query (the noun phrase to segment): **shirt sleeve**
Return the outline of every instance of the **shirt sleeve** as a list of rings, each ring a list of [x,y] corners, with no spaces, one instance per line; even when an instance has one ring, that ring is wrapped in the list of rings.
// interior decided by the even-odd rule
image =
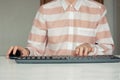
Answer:
[[[45,52],[45,50],[47,39],[47,32],[46,23],[43,12],[43,8],[41,6],[37,13],[35,17],[31,31],[29,36],[27,48],[30,50],[30,56],[34,56],[32,55],[37,56],[43,56]]]
[[[105,16],[107,11],[106,10],[104,6],[103,6],[100,12],[101,14],[100,15],[100,19],[99,19],[97,27],[95,31],[96,33],[96,41],[95,45],[93,45],[91,46],[95,49],[94,50],[93,54],[96,55],[110,55],[114,53],[112,53],[114,48],[114,44],[112,36],[110,31],[109,24],[108,24],[106,16]]]

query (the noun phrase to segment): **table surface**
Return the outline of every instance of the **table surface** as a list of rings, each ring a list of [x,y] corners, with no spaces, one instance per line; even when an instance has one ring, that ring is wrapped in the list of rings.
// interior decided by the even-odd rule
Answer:
[[[7,59],[3,56],[1,56],[0,59],[0,80],[120,80],[120,63],[90,63],[74,64],[18,64],[13,60]]]

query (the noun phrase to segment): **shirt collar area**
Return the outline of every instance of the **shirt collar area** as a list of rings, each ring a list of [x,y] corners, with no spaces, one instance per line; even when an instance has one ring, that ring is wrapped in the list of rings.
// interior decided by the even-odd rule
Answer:
[[[77,0],[74,6],[73,4],[73,6],[76,10],[80,10],[79,9],[83,1],[87,1],[85,0]],[[60,0],[62,5],[65,11],[70,5],[64,0]]]

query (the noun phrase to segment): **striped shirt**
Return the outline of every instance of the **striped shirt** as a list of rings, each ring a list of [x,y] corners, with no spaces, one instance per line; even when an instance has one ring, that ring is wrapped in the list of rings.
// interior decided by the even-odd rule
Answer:
[[[114,45],[112,37],[110,31],[108,23],[106,17],[105,18],[106,11],[105,7],[101,4],[92,0],[76,0],[76,3],[71,4],[69,3],[65,0],[55,0],[53,1],[41,6],[37,13],[33,23],[32,29],[28,40],[28,45],[27,47],[30,51],[30,55],[38,56],[42,56],[61,55],[73,55],[75,52],[75,48],[80,45],[84,43],[90,43],[93,48],[94,48],[94,52],[92,52],[89,54],[95,55],[112,54],[111,52],[113,49],[113,45]]]

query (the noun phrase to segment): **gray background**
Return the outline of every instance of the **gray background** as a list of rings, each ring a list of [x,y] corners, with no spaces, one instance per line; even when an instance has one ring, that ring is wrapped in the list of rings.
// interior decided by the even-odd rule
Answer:
[[[5,55],[8,49],[11,45],[17,45],[25,47],[27,43],[28,36],[30,32],[33,21],[34,18],[36,13],[39,8],[40,2],[40,0],[0,0],[0,55]],[[119,15],[120,9],[119,11],[120,5],[120,0],[105,0],[105,5],[108,11],[107,15],[108,21],[110,25],[110,28],[115,42],[116,50],[115,48],[115,53],[119,54],[120,48],[119,50],[120,45],[120,41],[119,34],[120,34],[119,27],[120,24],[119,23],[120,19],[118,13]]]

